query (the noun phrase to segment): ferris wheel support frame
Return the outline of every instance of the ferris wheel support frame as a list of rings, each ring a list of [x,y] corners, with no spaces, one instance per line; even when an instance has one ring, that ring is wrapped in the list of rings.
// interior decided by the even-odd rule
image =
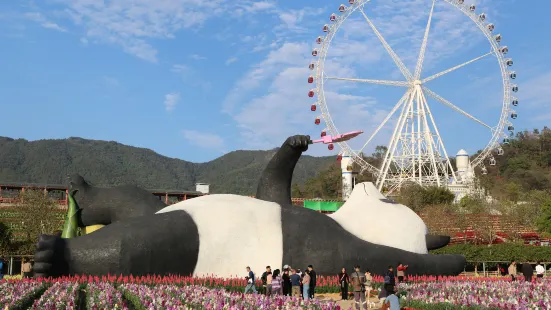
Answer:
[[[342,151],[352,156],[363,172],[368,171],[376,176],[379,190],[385,188],[391,192],[408,180],[424,185],[447,186],[450,176],[457,181],[457,178],[427,100],[426,94],[437,102],[491,130],[492,137],[486,146],[471,163],[472,167],[481,167],[485,172],[484,160],[490,156],[490,164],[496,164],[491,152],[496,149],[499,156],[503,154],[498,139],[507,137],[503,131],[507,124],[510,128],[514,128],[508,119],[510,112],[513,119],[518,115],[510,107],[518,104],[518,100],[511,95],[511,91],[518,91],[518,87],[510,83],[510,79],[516,78],[516,73],[506,68],[512,65],[512,60],[503,58],[509,48],[499,45],[501,35],[493,36],[494,25],[486,22],[485,13],[478,15],[474,12],[477,7],[465,5],[463,0],[442,0],[458,9],[472,20],[483,33],[491,45],[490,52],[421,80],[421,76],[436,0],[432,0],[430,11],[414,73],[410,72],[365,12],[364,7],[372,0],[349,0],[350,6],[341,5],[338,10],[343,14],[339,16],[332,14],[330,20],[334,22],[331,26],[325,25],[323,29],[328,34],[324,38],[318,37],[317,43],[322,45],[320,52],[316,49],[312,52],[312,56],[320,56],[316,64],[312,63],[309,68],[316,71],[316,88],[310,91],[309,96],[317,93],[318,101],[313,105],[312,111],[316,110],[314,106],[319,106],[322,113],[320,117],[325,121],[328,130],[333,136],[339,133],[329,113],[325,97],[324,84],[326,80],[335,80],[388,86],[405,87],[406,92],[359,151],[352,150],[346,142],[338,143]],[[378,80],[327,76],[324,71],[327,52],[333,38],[344,21],[355,11],[359,11],[406,80],[400,81]],[[493,54],[499,62],[504,93],[502,107],[498,124],[494,127],[489,126],[428,88],[424,84],[478,61]],[[363,158],[362,152],[401,106],[402,108],[381,167],[374,167]],[[309,83],[312,83],[313,77],[309,77]],[[400,145],[399,154],[395,152]]]

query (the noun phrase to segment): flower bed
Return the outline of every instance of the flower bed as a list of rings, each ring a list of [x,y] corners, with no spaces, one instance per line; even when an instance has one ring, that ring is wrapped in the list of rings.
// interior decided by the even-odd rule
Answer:
[[[107,282],[97,282],[99,283],[91,282],[86,287],[86,305],[87,309],[95,310],[98,309],[121,309],[125,310],[129,308],[123,300],[122,293],[115,289],[113,285]]]
[[[314,301],[303,301],[297,298],[282,296],[276,296],[268,297],[258,294],[247,294],[232,292],[222,289],[216,288],[214,289],[201,286],[188,286],[180,287],[172,285],[161,285],[153,287],[149,287],[145,285],[131,284],[123,284],[120,288],[136,309],[237,309],[279,309],[284,306],[288,309],[321,309],[325,310],[340,309],[335,302],[314,300]]]
[[[80,284],[76,282],[70,282],[57,282],[47,289],[42,296],[34,302],[31,309],[64,309],[71,310],[76,309],[77,305]]]
[[[54,279],[42,279],[4,280],[0,281],[0,309],[80,309],[245,309],[339,309],[334,302],[317,300],[304,302],[297,298],[281,296],[266,297],[262,295],[243,294],[246,283],[244,279],[225,279],[212,277],[200,278],[173,276],[152,276],[136,277],[108,276],[102,277],[77,276]],[[473,278],[451,277],[442,278],[419,277],[410,279],[411,283],[399,284],[399,291],[407,291],[407,296],[401,300],[403,308],[422,309],[551,309],[551,278],[529,283],[496,278]],[[324,279],[315,290],[320,293],[320,287],[325,288],[325,292],[338,291],[339,287],[336,282],[336,277],[319,278]],[[375,277],[374,282],[381,283],[379,277]]]
[[[0,309],[25,309],[30,306],[35,299],[43,293],[45,289],[45,285],[38,282],[24,281],[10,282],[4,281],[0,283]]]
[[[455,307],[447,307],[453,309],[458,306],[477,307],[484,309],[551,309],[551,278],[528,283],[523,281],[510,282],[512,281],[452,281],[430,282],[422,282],[406,284],[400,284],[399,289],[407,291],[407,295],[404,305],[414,307],[416,303],[420,302],[428,304],[449,304],[457,306]]]

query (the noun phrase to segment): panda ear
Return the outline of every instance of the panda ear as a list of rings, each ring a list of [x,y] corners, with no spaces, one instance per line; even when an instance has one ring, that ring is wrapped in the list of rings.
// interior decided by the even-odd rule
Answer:
[[[437,235],[433,235],[427,234],[425,238],[426,240],[427,250],[435,250],[444,247],[449,244],[451,238],[449,236]]]

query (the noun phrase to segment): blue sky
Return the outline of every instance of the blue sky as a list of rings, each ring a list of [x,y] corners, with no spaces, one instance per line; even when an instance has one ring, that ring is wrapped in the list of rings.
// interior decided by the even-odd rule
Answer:
[[[0,1],[0,34],[3,45],[0,51],[0,135],[33,140],[75,136],[92,139],[109,140],[152,149],[164,155],[197,162],[208,161],[235,149],[265,149],[277,146],[289,135],[299,133],[317,136],[323,127],[314,125],[315,113],[310,111],[311,99],[307,97],[310,54],[323,25],[343,1],[156,0],[46,0],[42,1]],[[551,8],[549,1],[476,0],[477,11],[486,13],[504,39],[502,44],[509,46],[520,89],[519,118],[513,122],[518,130],[551,124],[551,61],[549,57],[551,21],[545,15]],[[326,63],[326,73],[330,75],[371,79],[400,79],[400,73],[360,14],[354,14],[343,26],[333,41]],[[431,82],[430,89],[493,127],[499,119],[502,94],[500,75],[495,58],[487,58]],[[342,131],[360,129],[366,131],[364,141],[354,141],[361,145],[403,94],[400,88],[343,82],[327,83],[327,104],[337,127]],[[466,17],[442,0],[438,0],[424,68],[425,77],[489,52],[489,44]],[[430,0],[372,0],[365,11],[410,70],[414,68],[430,6]],[[453,155],[462,147],[471,153],[484,146],[490,136],[484,128],[434,101],[429,101],[448,152]],[[387,125],[372,144],[386,144],[393,130]],[[325,146],[316,145],[308,152],[313,155],[331,155]]]

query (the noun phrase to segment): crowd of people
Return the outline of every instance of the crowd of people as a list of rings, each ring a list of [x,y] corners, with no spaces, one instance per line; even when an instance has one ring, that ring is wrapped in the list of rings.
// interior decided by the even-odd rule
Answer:
[[[292,268],[287,265],[285,265],[282,272],[280,269],[276,269],[272,272],[271,266],[266,266],[266,270],[261,276],[261,280],[263,288],[264,294],[269,295],[277,295],[294,296],[306,299],[314,299],[317,277],[312,265],[309,265],[304,272],[299,269]],[[246,267],[247,273],[247,285],[245,288],[245,293],[251,292],[254,293],[258,293],[255,286],[256,276],[250,267]]]
[[[272,272],[271,266],[266,266],[266,271],[261,275],[261,280],[264,294],[269,295],[282,295],[299,297],[305,300],[314,298],[317,277],[312,265],[309,265],[304,272],[298,269],[285,265],[282,271],[277,269]],[[349,288],[353,294],[356,309],[367,309],[367,304],[371,293],[373,289],[372,284],[373,277],[370,271],[361,272],[360,266],[355,266],[354,271],[350,274],[347,273],[346,268],[342,268],[339,274],[339,279],[341,287],[341,296],[342,300],[348,300]],[[399,300],[395,294],[396,277],[394,273],[394,268],[390,265],[384,275],[384,285],[379,294],[379,298],[382,304],[388,305],[389,309],[399,309]],[[255,285],[256,279],[256,274],[252,271],[250,267],[246,267],[247,273],[247,284],[245,288],[245,294],[250,293],[258,293]],[[407,265],[399,264],[397,268],[397,277],[399,282],[404,281]]]
[[[519,273],[518,271],[518,267],[517,263],[513,260],[506,271],[502,266],[500,269],[502,276],[509,275],[512,281],[515,281]],[[521,265],[521,273],[524,277],[525,281],[531,282],[534,274],[534,269],[530,263],[525,263]],[[538,261],[535,267],[536,279],[540,279],[544,277],[545,269],[543,265]]]

